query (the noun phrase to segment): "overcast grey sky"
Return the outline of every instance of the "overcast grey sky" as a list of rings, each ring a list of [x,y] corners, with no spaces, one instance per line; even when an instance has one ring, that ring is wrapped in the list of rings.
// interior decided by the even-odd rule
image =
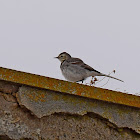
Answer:
[[[4,67],[51,77],[59,79],[64,79],[59,68],[60,62],[53,58],[62,52],[66,51],[75,57],[79,57],[92,67],[101,72],[107,74],[114,69],[116,70],[116,74],[111,74],[114,76],[125,81],[124,83],[111,79],[108,84],[103,88],[105,88],[133,93],[140,93],[140,20],[140,0],[118,0],[114,1],[110,0],[72,0],[68,1],[64,0],[26,0],[22,1],[16,0],[0,0],[0,66]],[[107,81],[107,77],[104,81],[96,86],[101,86]]]

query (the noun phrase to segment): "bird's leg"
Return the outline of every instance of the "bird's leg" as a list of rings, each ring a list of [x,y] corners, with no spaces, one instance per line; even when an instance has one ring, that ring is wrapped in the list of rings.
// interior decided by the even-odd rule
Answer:
[[[84,79],[83,79],[79,81],[75,81],[77,82],[81,82],[83,84]]]
[[[85,79],[83,79],[82,80],[81,79],[82,85]]]

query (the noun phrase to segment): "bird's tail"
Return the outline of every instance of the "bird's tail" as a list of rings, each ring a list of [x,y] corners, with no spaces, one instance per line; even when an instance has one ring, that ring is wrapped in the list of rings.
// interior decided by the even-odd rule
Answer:
[[[124,82],[124,81],[114,77],[113,77],[109,75],[103,74],[100,76],[104,76],[115,79],[119,81]]]

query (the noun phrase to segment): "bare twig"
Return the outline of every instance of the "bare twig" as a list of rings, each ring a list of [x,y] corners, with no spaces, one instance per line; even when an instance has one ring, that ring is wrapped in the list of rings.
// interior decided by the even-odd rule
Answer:
[[[105,86],[107,83],[108,85],[108,83],[110,79],[109,77],[108,80],[104,85],[100,86],[101,87]]]
[[[116,72],[116,70],[114,70],[108,74],[110,77],[111,74]],[[106,78],[107,77],[105,77],[100,80],[101,81],[96,82],[96,84],[100,83],[100,82]]]
[[[90,86],[96,85],[105,79],[106,77],[102,78],[101,80],[98,81],[98,79],[97,78],[92,76],[92,78],[89,84]],[[109,82],[110,78],[108,80],[104,85],[100,86],[101,87],[105,86]],[[114,70],[107,75],[111,75],[111,74],[116,72],[116,70]],[[85,83],[88,84],[88,83]],[[93,79],[93,78],[95,78]],[[97,81],[98,81],[98,82]]]

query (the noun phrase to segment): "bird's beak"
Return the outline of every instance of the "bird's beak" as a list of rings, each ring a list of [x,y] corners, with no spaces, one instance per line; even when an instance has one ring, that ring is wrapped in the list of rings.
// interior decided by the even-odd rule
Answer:
[[[58,57],[53,57],[56,58],[58,59]]]

